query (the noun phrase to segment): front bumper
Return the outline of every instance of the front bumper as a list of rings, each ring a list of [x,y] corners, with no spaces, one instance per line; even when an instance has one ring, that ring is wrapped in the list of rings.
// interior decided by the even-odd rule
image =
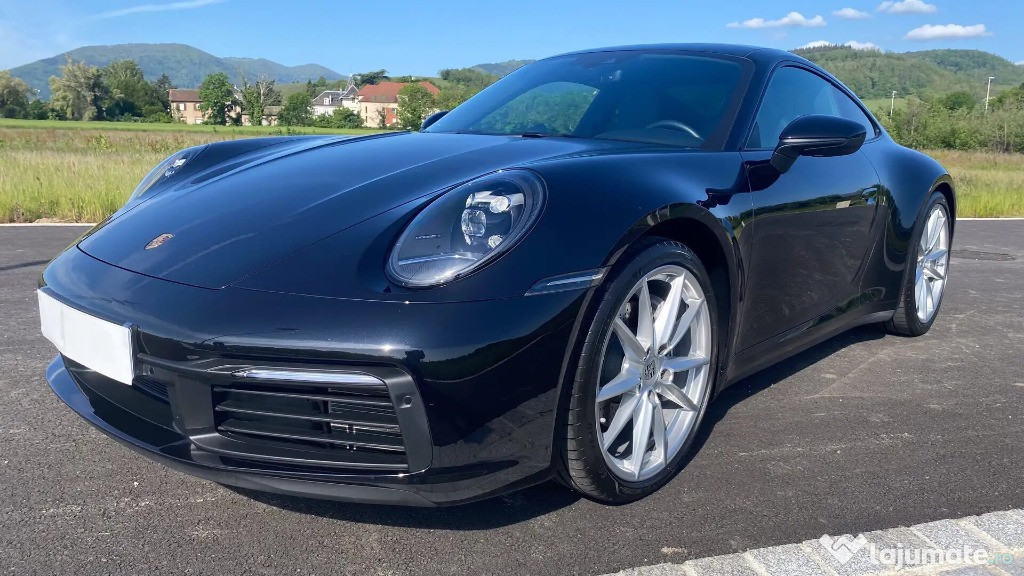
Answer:
[[[369,302],[299,296],[233,288],[207,290],[155,279],[110,266],[71,247],[45,270],[40,288],[74,308],[115,323],[131,323],[138,352],[134,387],[114,382],[59,356],[46,373],[52,389],[74,410],[103,431],[141,453],[189,474],[244,488],[338,500],[411,505],[437,505],[470,502],[549,479],[553,454],[552,444],[563,363],[584,292],[578,291],[493,301],[407,305],[399,302]],[[253,366],[354,367],[386,381],[402,436],[397,445],[406,459],[362,456],[357,446],[352,458],[295,441],[290,432],[279,442],[259,443],[225,430],[218,414],[238,385],[217,368],[226,364]],[[145,384],[154,378],[168,387],[164,399]],[[280,385],[271,392],[290,391]]]

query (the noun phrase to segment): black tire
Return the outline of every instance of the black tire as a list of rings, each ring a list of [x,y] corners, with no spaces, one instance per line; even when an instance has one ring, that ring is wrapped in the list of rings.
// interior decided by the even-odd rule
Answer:
[[[715,297],[708,274],[698,257],[683,244],[662,238],[649,238],[639,242],[623,255],[605,283],[599,288],[592,302],[589,326],[585,323],[579,337],[583,342],[570,394],[561,443],[561,459],[557,476],[561,482],[591,499],[610,504],[622,504],[634,501],[653,493],[669,481],[681,468],[700,427],[717,376],[719,330]],[[708,380],[695,422],[678,452],[658,475],[639,482],[626,481],[615,475],[604,459],[599,441],[596,404],[603,349],[618,311],[635,284],[648,273],[667,263],[681,266],[696,277],[704,293],[710,315],[711,345]]]
[[[942,299],[940,299],[934,313],[927,323],[921,321],[917,313],[917,305],[915,297],[915,279],[916,265],[920,250],[920,240],[923,233],[926,220],[936,204],[942,206],[945,211],[947,218],[951,218],[949,206],[944,195],[940,192],[933,192],[929,198],[916,223],[907,258],[907,268],[905,272],[897,309],[892,319],[882,324],[883,329],[889,333],[902,336],[915,337],[927,333],[937,318],[941,309]]]

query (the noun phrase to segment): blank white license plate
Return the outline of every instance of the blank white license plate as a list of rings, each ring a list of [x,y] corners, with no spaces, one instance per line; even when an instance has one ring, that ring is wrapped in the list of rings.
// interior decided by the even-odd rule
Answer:
[[[131,385],[133,376],[133,359],[130,329],[92,316],[64,304],[38,289],[37,294],[43,335],[54,344],[62,355],[111,379]]]

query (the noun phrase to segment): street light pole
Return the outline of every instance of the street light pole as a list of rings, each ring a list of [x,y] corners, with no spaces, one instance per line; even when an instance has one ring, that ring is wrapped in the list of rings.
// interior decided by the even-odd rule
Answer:
[[[893,91],[892,94],[891,106],[890,111],[890,119],[893,115],[894,111],[894,105],[895,97],[897,93],[897,91]]]
[[[996,77],[988,77],[988,84],[985,102],[985,113],[987,114],[989,107],[989,103],[991,91],[991,87],[992,81]]]

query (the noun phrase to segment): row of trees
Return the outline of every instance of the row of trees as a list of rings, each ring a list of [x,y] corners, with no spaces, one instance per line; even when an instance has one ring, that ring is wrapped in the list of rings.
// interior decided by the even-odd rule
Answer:
[[[166,74],[149,83],[136,62],[129,60],[116,61],[102,69],[69,59],[60,69],[60,75],[50,78],[51,102],[41,101],[25,82],[6,71],[0,72],[0,117],[46,119],[170,122],[175,120],[168,99],[169,90],[176,88]],[[225,73],[215,73],[206,77],[199,87],[200,107],[207,123],[220,125],[241,123],[242,114],[248,115],[253,124],[266,117],[268,108],[280,105],[279,123],[292,126],[317,126],[331,128],[359,128],[365,122],[355,111],[340,108],[331,115],[314,116],[311,99],[325,89],[343,89],[342,81],[329,82],[322,76],[315,81],[308,80],[304,90],[294,92],[284,99],[272,79],[261,77],[252,82],[244,78],[238,89]],[[382,69],[354,74],[352,80],[357,87],[388,81],[409,82],[399,95],[399,128],[418,129],[424,118],[435,110],[452,109],[480,90],[496,81],[497,77],[472,69],[446,69],[440,71],[440,93],[435,95],[416,83],[417,77],[389,77],[387,70]],[[383,112],[379,117],[369,122],[388,129]]]
[[[987,150],[1002,152],[1024,152],[1024,83],[1017,87],[1006,91],[991,99],[987,112],[984,103],[968,92],[955,92],[929,100],[910,97],[904,106],[897,107],[890,116],[890,109],[874,111],[876,116],[895,140],[906,146],[922,149]]]
[[[171,118],[168,109],[168,90],[174,87],[168,76],[163,75],[154,82],[147,82],[139,66],[132,60],[117,61],[103,68],[92,67],[80,62],[73,62],[69,59],[61,69],[61,76],[50,78],[51,98],[49,103],[35,98],[35,91],[20,79],[12,77],[8,71],[0,72],[0,116],[11,118],[91,120],[128,120],[158,122],[170,122]]]

